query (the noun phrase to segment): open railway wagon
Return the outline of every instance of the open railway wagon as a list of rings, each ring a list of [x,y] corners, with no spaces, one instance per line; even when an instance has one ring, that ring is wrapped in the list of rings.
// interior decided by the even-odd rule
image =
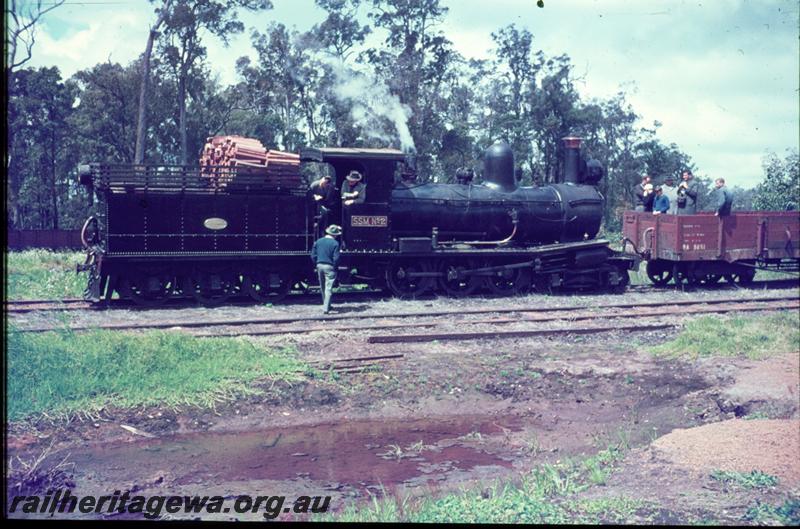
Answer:
[[[192,297],[203,304],[217,304],[233,296],[248,295],[260,301],[276,301],[293,289],[306,288],[317,280],[309,257],[312,244],[324,228],[316,203],[308,197],[308,186],[299,176],[299,162],[324,165],[339,190],[350,171],[359,170],[367,187],[365,202],[329,212],[327,222],[343,226],[339,280],[341,284],[364,284],[387,289],[399,297],[415,297],[434,290],[453,296],[465,296],[484,289],[496,294],[513,294],[536,288],[546,291],[555,288],[625,290],[629,270],[638,265],[638,257],[614,253],[606,240],[596,238],[602,219],[603,198],[595,186],[603,171],[579,158],[579,143],[572,139],[562,182],[534,187],[518,187],[514,175],[513,154],[506,143],[490,146],[484,160],[484,184],[418,184],[397,178],[412,165],[403,151],[387,149],[315,148],[300,152],[296,173],[273,178],[254,167],[177,167],[92,164],[81,168],[81,181],[103,197],[106,209],[101,219],[90,218],[82,231],[89,258],[80,269],[90,272],[86,299],[107,301],[114,294],[149,306],[174,297]]]
[[[710,213],[680,216],[628,211],[624,213],[623,230],[624,251],[641,257],[647,261],[646,269],[648,277],[656,286],[664,286],[672,280],[677,284],[687,283],[696,285],[718,283],[723,277],[729,282],[750,283],[758,269],[797,272],[800,266],[800,212],[737,212],[723,218]]]

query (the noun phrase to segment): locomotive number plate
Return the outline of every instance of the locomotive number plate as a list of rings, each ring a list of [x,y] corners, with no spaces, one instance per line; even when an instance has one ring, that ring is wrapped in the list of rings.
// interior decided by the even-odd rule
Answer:
[[[226,220],[222,218],[215,217],[211,217],[204,220],[203,224],[207,229],[212,230],[222,230],[226,228],[228,224]]]
[[[356,227],[363,227],[386,228],[388,225],[388,216],[375,216],[353,215],[351,218],[351,226]]]

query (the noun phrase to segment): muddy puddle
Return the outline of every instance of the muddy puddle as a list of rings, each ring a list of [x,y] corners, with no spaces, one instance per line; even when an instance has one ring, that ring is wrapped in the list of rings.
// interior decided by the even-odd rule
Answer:
[[[522,368],[485,381],[482,392],[459,399],[430,402],[409,418],[342,419],[320,423],[231,431],[193,432],[150,438],[131,436],[125,440],[99,442],[62,451],[52,457],[63,458],[68,451],[74,494],[99,496],[128,491],[143,496],[171,495],[239,497],[243,495],[331,496],[330,509],[335,512],[354,502],[365,502],[380,496],[426,496],[517,477],[534,465],[592,453],[617,441],[621,430],[632,446],[692,422],[683,397],[708,386],[703,378],[665,364],[654,370],[641,370],[597,376],[555,369],[533,378]],[[260,514],[246,515],[227,513],[202,519],[261,519]],[[455,409],[471,409],[471,415],[453,414]],[[87,517],[104,517],[112,515],[92,514]],[[295,519],[290,512],[285,519]]]
[[[436,488],[440,483],[497,474],[512,468],[514,457],[481,441],[496,435],[520,431],[523,426],[519,416],[470,416],[422,420],[370,421],[366,420],[233,433],[200,433],[124,442],[113,442],[71,451],[70,461],[74,462],[75,492],[79,494],[97,493],[112,494],[115,489],[145,494],[263,494],[265,485],[269,483],[270,494],[293,494],[310,493],[355,498],[377,496],[415,487]]]

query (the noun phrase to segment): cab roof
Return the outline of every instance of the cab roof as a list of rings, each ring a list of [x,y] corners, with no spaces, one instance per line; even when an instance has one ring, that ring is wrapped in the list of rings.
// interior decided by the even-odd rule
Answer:
[[[344,148],[334,148],[327,147],[323,148],[311,148],[301,149],[300,156],[301,161],[327,162],[338,160],[371,160],[394,161],[403,161],[407,158],[405,153],[396,149]]]

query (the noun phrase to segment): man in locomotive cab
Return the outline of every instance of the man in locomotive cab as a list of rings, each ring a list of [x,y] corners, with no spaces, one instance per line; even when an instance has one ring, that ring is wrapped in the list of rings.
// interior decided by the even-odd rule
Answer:
[[[310,184],[309,195],[314,204],[318,209],[319,219],[318,223],[321,229],[327,226],[333,213],[337,208],[339,199],[337,191],[332,182],[332,177],[329,175],[325,175]]]
[[[363,178],[361,173],[353,169],[346,177],[346,182],[342,185],[341,194],[342,203],[346,208],[354,204],[361,204],[365,202],[366,196],[366,185],[362,182]]]

